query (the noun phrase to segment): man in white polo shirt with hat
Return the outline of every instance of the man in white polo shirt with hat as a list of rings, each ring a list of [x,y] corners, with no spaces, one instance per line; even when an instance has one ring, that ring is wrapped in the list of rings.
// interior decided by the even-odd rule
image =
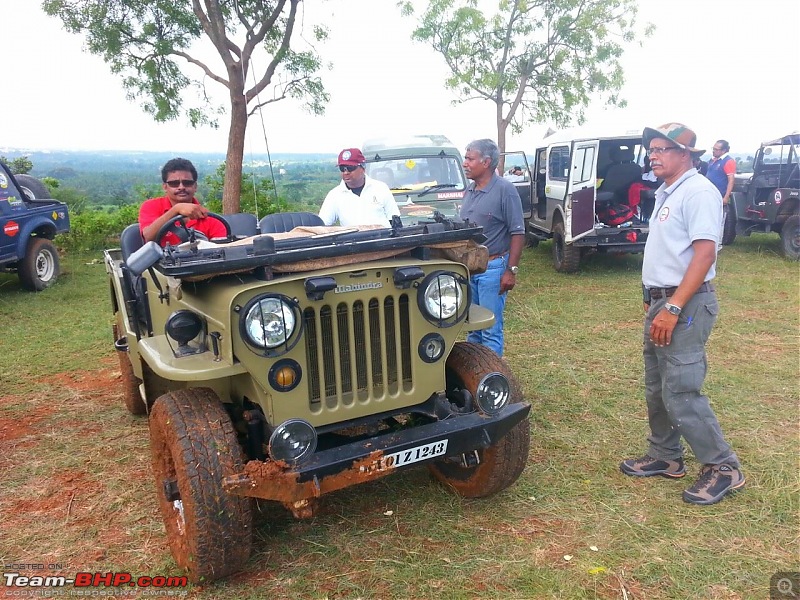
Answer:
[[[319,211],[319,215],[326,225],[332,225],[337,221],[343,226],[372,225],[376,224],[389,227],[393,216],[401,214],[391,192],[384,182],[368,177],[365,170],[365,159],[359,148],[349,148],[341,151],[338,157],[338,167],[341,174],[342,181],[327,194]]]
[[[645,391],[650,429],[649,446],[645,456],[622,461],[620,468],[626,475],[644,477],[657,475],[677,479],[685,475],[681,437],[685,439],[702,465],[697,481],[682,493],[684,501],[702,505],[715,504],[729,493],[744,487],[745,481],[737,456],[726,441],[708,399],[701,391],[707,368],[705,345],[715,322],[719,309],[712,281],[715,276],[716,254],[722,226],[722,198],[715,186],[693,168],[693,157],[702,155],[705,151],[696,149],[696,134],[681,123],[669,123],[656,128],[644,128],[643,141],[654,174],[664,182],[656,191],[655,207],[651,217],[642,270],[645,316],[644,337]]]

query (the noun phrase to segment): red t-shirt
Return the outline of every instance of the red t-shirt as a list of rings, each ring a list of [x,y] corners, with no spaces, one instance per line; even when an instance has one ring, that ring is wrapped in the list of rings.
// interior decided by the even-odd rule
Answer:
[[[142,231],[169,210],[173,205],[167,196],[147,200],[141,205],[139,215],[139,221],[140,231]],[[208,239],[226,237],[227,233],[225,226],[214,217],[202,219],[190,219],[185,222],[187,226],[205,234]],[[176,245],[182,242],[173,232],[169,232],[162,237],[161,245],[164,246],[168,243]],[[192,204],[199,204],[199,202],[193,197]]]

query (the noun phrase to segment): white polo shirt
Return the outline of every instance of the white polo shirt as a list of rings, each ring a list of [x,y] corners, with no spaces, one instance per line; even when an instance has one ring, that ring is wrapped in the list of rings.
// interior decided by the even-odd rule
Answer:
[[[371,178],[365,175],[365,184],[360,196],[352,192],[343,181],[327,194],[319,211],[319,215],[328,226],[332,225],[338,220],[341,226],[373,225],[378,224],[388,227],[393,215],[400,215],[399,209],[389,188],[385,183]]]
[[[642,271],[642,282],[647,287],[674,287],[680,284],[694,254],[692,242],[696,240],[710,240],[719,243],[722,225],[722,199],[716,187],[705,177],[692,167],[670,186],[663,184],[656,191],[655,207],[649,222],[649,232],[645,247]],[[714,279],[716,262],[710,268],[704,281]]]

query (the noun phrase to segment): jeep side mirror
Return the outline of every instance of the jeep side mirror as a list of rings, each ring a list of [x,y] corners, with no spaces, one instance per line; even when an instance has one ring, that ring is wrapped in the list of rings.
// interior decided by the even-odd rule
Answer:
[[[158,262],[164,255],[163,249],[155,241],[149,241],[140,248],[131,254],[125,262],[129,270],[134,276],[138,276]]]

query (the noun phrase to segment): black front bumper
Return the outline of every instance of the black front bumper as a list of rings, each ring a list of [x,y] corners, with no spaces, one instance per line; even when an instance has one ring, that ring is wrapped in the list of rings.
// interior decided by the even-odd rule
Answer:
[[[512,428],[528,417],[531,408],[529,402],[511,404],[493,416],[476,413],[455,416],[428,424],[385,434],[316,452],[307,463],[297,467],[279,464],[273,461],[250,461],[243,472],[224,478],[223,486],[230,493],[292,503],[318,497],[326,493],[386,476],[402,469],[450,457],[457,457],[475,450],[488,448],[509,432]],[[398,466],[387,457],[446,441],[446,452]]]

